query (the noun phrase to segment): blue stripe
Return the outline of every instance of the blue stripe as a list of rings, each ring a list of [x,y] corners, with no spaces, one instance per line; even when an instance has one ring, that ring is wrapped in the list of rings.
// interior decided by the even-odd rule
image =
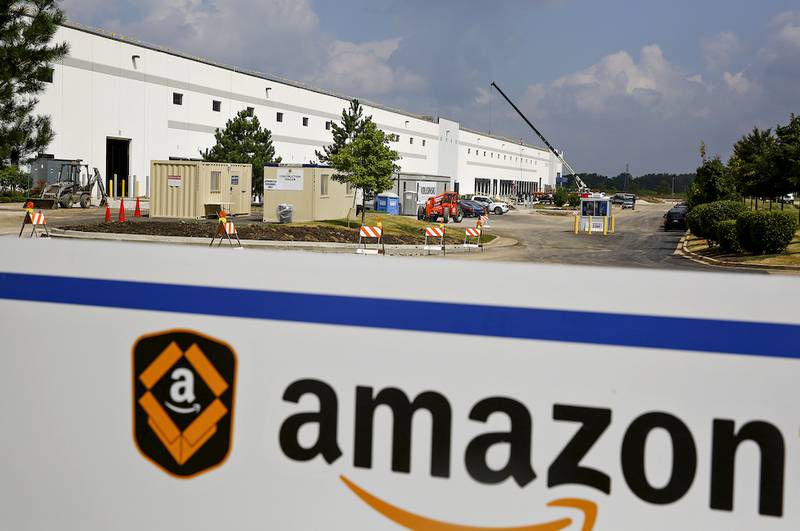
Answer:
[[[542,309],[342,296],[111,280],[7,273],[0,273],[0,298],[17,300],[205,315],[428,332],[594,344],[752,355],[785,358],[799,358],[800,326],[796,325]]]

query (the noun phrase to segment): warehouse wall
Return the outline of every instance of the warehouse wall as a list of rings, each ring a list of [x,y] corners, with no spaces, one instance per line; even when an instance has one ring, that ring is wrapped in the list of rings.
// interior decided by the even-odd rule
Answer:
[[[129,140],[130,174],[139,180],[142,193],[151,161],[173,157],[199,158],[199,151],[214,145],[213,133],[243,108],[252,107],[261,124],[272,131],[276,150],[285,163],[307,163],[316,159],[315,152],[332,141],[331,131],[326,129],[326,121],[339,121],[341,112],[349,103],[344,98],[273,79],[266,79],[146,46],[127,39],[70,24],[59,29],[56,39],[70,43],[70,55],[55,65],[54,79],[41,98],[38,112],[51,115],[57,136],[47,152],[57,157],[82,159],[106,176],[106,142],[108,138]],[[390,145],[400,153],[401,172],[448,176],[460,182],[462,191],[471,193],[475,177],[534,179],[542,178],[554,184],[555,170],[548,152],[460,129],[459,124],[448,120],[426,118],[365,104],[365,110],[383,130],[398,137]],[[537,161],[533,166],[517,166],[501,156],[501,152],[528,155]],[[466,151],[479,144],[482,148],[491,146],[494,156],[477,158]],[[180,94],[181,105],[173,104],[173,94]],[[214,111],[214,101],[219,101],[219,111]]]

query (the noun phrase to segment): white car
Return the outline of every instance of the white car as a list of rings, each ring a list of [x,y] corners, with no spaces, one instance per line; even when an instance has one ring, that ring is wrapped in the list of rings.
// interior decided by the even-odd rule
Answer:
[[[501,215],[506,213],[509,211],[509,207],[505,202],[495,201],[490,198],[486,196],[474,195],[471,200],[483,204],[487,206],[489,212],[496,215]]]

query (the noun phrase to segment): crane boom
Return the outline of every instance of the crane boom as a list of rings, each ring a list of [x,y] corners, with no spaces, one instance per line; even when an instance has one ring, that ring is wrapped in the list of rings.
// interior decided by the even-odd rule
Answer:
[[[499,93],[537,135],[544,143],[548,148],[570,172],[575,179],[580,191],[588,190],[588,186],[583,182],[574,170],[558,151],[556,150],[539,130],[521,111],[509,98],[495,82],[491,82],[491,87],[495,88]]]

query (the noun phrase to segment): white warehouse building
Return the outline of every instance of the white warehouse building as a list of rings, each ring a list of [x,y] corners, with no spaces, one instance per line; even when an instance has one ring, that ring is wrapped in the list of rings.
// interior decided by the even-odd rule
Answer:
[[[214,131],[243,108],[250,108],[264,127],[272,132],[276,153],[287,163],[307,163],[316,161],[315,151],[332,142],[331,121],[339,122],[342,110],[349,105],[349,98],[277,77],[238,69],[70,22],[63,25],[56,34],[56,42],[65,41],[70,45],[69,55],[53,65],[52,80],[41,97],[37,112],[50,115],[56,136],[46,155],[64,159],[80,159],[97,168],[107,180],[118,177],[117,196],[124,182],[127,196],[147,193],[151,160],[198,159],[200,151],[214,145]],[[392,146],[400,155],[401,174],[449,177],[452,189],[458,188],[461,193],[480,193],[505,196],[549,190],[563,170],[557,158],[544,148],[463,128],[455,121],[421,116],[362,101],[365,110],[382,130],[392,135]]]

